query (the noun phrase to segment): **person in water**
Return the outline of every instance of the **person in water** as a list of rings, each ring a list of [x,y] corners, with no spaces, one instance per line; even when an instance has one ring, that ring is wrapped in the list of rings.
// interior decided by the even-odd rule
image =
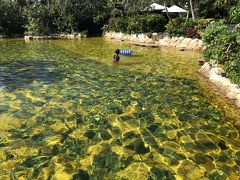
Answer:
[[[117,62],[120,61],[120,55],[119,57],[120,50],[118,49],[115,50],[115,55],[113,57],[113,62]]]

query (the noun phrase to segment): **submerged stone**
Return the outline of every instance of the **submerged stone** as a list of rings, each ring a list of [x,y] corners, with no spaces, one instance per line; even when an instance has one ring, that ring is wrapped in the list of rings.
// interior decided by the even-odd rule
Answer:
[[[166,141],[162,143],[162,148],[170,150],[175,152],[179,152],[177,151],[180,150],[180,145],[175,142],[171,141]]]
[[[83,135],[89,138],[90,139],[94,139],[94,138],[96,134],[94,131],[90,130],[89,130]]]
[[[158,145],[154,138],[152,136],[144,138],[144,141],[152,147],[157,148],[158,148]]]
[[[149,147],[146,147],[142,140],[136,140],[132,143],[131,143],[127,146],[126,147],[132,150],[133,150],[138,154],[145,154],[149,152],[150,152],[150,151]]]
[[[191,116],[187,113],[178,113],[178,117],[180,121],[188,121],[192,120]]]
[[[76,124],[80,124],[83,123],[84,120],[82,115],[78,114],[75,115],[76,120]]]
[[[174,175],[175,175],[174,173],[166,170],[162,170],[157,168],[152,168],[149,173],[148,180],[165,180],[163,179],[170,180],[174,180],[176,179]]]
[[[108,131],[103,131],[100,133],[100,137],[104,140],[108,140],[112,138],[112,137],[109,133]]]
[[[158,129],[159,125],[155,124],[151,124],[153,125],[150,125],[147,129],[151,132],[153,133],[154,132]]]
[[[131,131],[129,132],[128,132],[124,134],[123,135],[123,141],[126,141],[128,139],[138,138],[140,136],[136,134],[132,131]]]
[[[199,164],[205,164],[213,161],[214,160],[213,157],[203,154],[199,153],[195,155],[194,158],[196,163]]]
[[[196,148],[201,151],[207,152],[212,151],[218,148],[214,143],[210,142],[203,142],[199,141],[201,142],[196,141],[195,144],[196,142]]]
[[[107,108],[109,110],[116,114],[122,114],[123,112],[122,108],[118,105],[113,103],[112,103],[108,105]]]
[[[211,180],[226,180],[227,178],[225,174],[224,176],[224,173],[220,171],[215,171],[213,172],[209,172],[207,175],[208,179]]]
[[[82,170],[79,170],[78,173],[77,173],[72,176],[72,180],[89,180],[89,174],[86,172]]]
[[[178,175],[179,175],[184,179],[203,179],[204,177],[205,169],[196,164],[189,160],[184,160],[181,164],[178,170]]]
[[[218,143],[218,147],[222,148],[220,149],[222,150],[226,150],[228,147],[227,148],[226,144],[224,140],[222,140]]]

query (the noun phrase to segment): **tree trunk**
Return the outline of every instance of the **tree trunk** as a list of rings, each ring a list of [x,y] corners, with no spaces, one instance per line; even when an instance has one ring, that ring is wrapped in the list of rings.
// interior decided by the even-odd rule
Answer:
[[[192,17],[193,20],[195,20],[195,15],[194,14],[193,7],[192,0],[190,0],[190,6]]]

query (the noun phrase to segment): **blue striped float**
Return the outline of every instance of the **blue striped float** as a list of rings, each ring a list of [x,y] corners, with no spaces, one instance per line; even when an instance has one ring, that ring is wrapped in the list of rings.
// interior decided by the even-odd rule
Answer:
[[[125,55],[130,55],[134,52],[131,50],[120,50],[120,54]]]

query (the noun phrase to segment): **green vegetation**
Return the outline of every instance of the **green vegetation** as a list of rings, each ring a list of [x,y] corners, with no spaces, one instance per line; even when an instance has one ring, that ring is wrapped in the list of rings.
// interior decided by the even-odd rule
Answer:
[[[15,3],[11,1],[0,0],[0,34],[6,34],[4,35],[15,34],[17,33],[22,34],[24,31],[24,24],[25,20],[23,15],[22,17],[22,11],[20,7]]]
[[[234,82],[239,83],[240,81],[240,29],[239,27],[232,29],[228,27],[224,21],[220,21],[211,24],[206,28],[202,34],[202,39],[208,44],[208,48],[203,53],[205,58],[211,60],[215,60],[219,63],[223,65],[224,65],[225,71],[227,76],[231,78]]]
[[[126,18],[122,17],[118,17],[116,18],[110,19],[110,23],[107,29],[118,32],[131,33],[129,34],[135,33],[139,33],[158,32],[164,32],[165,30],[165,26],[167,22],[166,17],[160,14],[147,14],[143,15],[139,15],[131,16]]]
[[[127,1],[113,0],[51,0],[0,0],[0,34],[21,34],[46,35],[56,33],[72,33],[86,31],[90,34],[99,34],[103,29],[133,33],[161,32],[165,30],[165,25],[168,20],[166,14],[147,14],[143,10],[153,2],[158,2],[153,0],[131,0]],[[212,0],[208,1],[205,0],[201,1],[193,1],[194,13],[197,19],[215,18],[219,19],[223,18],[233,23],[239,23],[240,19],[240,6],[237,0],[232,1],[228,0]],[[187,21],[177,20],[172,20],[173,24],[167,26],[167,31],[174,35],[184,35],[192,37],[198,37],[198,22]],[[190,11],[190,1],[182,0],[165,0],[167,7],[174,4],[186,8]],[[188,3],[186,7],[186,2]]]
[[[182,36],[192,38],[200,38],[200,33],[208,26],[210,22],[214,21],[214,19],[196,19],[195,21],[191,20],[186,21],[186,19],[180,18],[175,18],[168,22],[168,23],[166,26],[166,33],[170,36]]]
[[[108,18],[109,19],[111,10],[113,9],[114,3],[108,0],[65,0],[57,0],[25,1],[23,0],[19,1],[0,0],[0,34],[16,34],[14,33],[22,34],[24,33],[36,35],[46,35],[56,33],[72,33],[84,31],[87,31],[91,34],[99,33],[103,24],[107,23]]]

